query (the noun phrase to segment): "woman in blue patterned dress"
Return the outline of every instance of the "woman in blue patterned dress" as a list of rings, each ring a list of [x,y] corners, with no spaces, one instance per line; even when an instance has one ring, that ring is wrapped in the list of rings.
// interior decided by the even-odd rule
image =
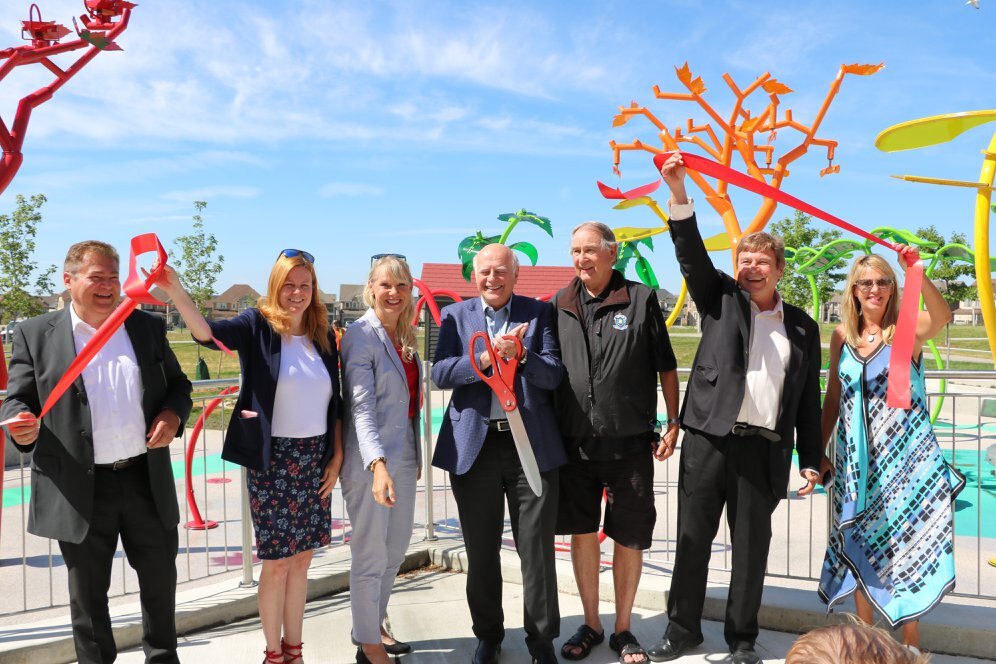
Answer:
[[[853,593],[860,620],[871,625],[875,608],[893,629],[902,626],[905,645],[919,647],[918,619],[936,605],[954,586],[953,529],[953,500],[965,481],[944,459],[930,423],[921,358],[923,344],[935,335],[952,319],[948,305],[930,280],[923,279],[924,311],[919,312],[911,370],[911,407],[907,410],[888,407],[885,401],[892,344],[899,307],[895,272],[881,256],[867,255],[855,260],[845,285],[841,321],[831,337],[829,377],[822,415],[822,435],[828,443],[836,425],[835,464],[824,458],[824,470],[834,472],[833,523],[818,591],[829,610]],[[912,249],[905,247],[900,252],[901,261]]]
[[[263,561],[258,593],[260,619],[266,643],[264,664],[302,664],[302,634],[308,571],[314,550],[331,543],[331,494],[343,461],[338,356],[326,309],[320,299],[312,254],[296,249],[281,250],[270,274],[267,292],[257,308],[251,308],[232,319],[206,321],[183,288],[175,272],[168,266],[158,284],[169,295],[197,342],[216,349],[215,339],[238,352],[242,374],[241,388],[225,437],[222,458],[248,468],[248,489],[258,557]]]

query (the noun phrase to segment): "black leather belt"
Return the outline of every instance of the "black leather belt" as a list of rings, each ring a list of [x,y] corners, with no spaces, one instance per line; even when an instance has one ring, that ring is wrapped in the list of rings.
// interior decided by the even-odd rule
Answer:
[[[510,431],[510,425],[507,419],[500,419],[498,420],[492,420],[489,422],[488,429],[491,431],[505,432]]]
[[[753,437],[758,436],[766,439],[772,442],[779,442],[781,439],[780,434],[767,428],[751,425],[745,423],[737,422],[732,426],[731,434],[740,437]]]
[[[121,459],[109,464],[94,464],[95,468],[114,471],[126,469],[141,461],[145,456],[145,454],[141,454],[130,458]]]

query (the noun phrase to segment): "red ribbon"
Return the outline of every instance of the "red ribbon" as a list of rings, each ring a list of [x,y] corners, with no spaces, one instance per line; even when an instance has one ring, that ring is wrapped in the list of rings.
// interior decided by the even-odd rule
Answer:
[[[911,393],[910,372],[923,275],[923,264],[917,255],[904,256],[907,263],[905,281],[895,333],[892,344],[886,402],[889,407],[908,409],[911,404]],[[681,152],[682,159],[686,167],[787,205],[897,252],[902,247],[877,237],[835,216],[750,176],[713,161],[691,153]],[[675,152],[659,153],[654,158],[654,164],[658,171],[664,163]]]
[[[79,376],[92,359],[123,324],[125,320],[140,303],[153,304],[164,304],[151,295],[149,291],[158,279],[166,264],[168,255],[155,234],[149,233],[132,238],[128,277],[123,287],[126,297],[103,323],[73,361],[47,398],[36,420],[45,416]],[[143,281],[139,276],[137,266],[137,256],[149,252],[157,252],[157,259],[147,277]],[[27,419],[19,415],[4,421],[0,425],[4,425]]]

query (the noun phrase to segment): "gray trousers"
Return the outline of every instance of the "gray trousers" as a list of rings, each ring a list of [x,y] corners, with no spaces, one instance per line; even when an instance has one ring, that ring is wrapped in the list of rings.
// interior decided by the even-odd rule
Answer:
[[[352,528],[351,538],[350,597],[353,624],[352,631],[353,639],[360,643],[375,644],[381,642],[380,630],[397,574],[411,540],[413,529],[417,476],[418,469],[412,440],[412,455],[396,467],[392,465],[391,473],[396,495],[395,505],[390,508],[377,504],[372,493],[372,474],[370,481],[342,480],[342,491]]]

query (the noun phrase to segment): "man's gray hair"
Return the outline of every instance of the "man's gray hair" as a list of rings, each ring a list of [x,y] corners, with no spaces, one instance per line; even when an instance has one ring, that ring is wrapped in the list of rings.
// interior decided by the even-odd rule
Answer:
[[[500,246],[508,248],[507,245],[499,243],[493,243],[483,246],[478,252],[474,254],[472,261],[472,267],[475,273],[477,270],[477,259],[481,251],[491,246]],[[519,258],[514,250],[508,249],[512,256],[513,268],[514,272],[518,273],[520,266]]]
[[[571,235],[572,239],[576,233],[581,230],[591,230],[599,234],[602,240],[602,246],[605,251],[610,251],[616,247],[617,243],[614,233],[609,226],[601,222],[595,221],[584,221],[573,229]]]

